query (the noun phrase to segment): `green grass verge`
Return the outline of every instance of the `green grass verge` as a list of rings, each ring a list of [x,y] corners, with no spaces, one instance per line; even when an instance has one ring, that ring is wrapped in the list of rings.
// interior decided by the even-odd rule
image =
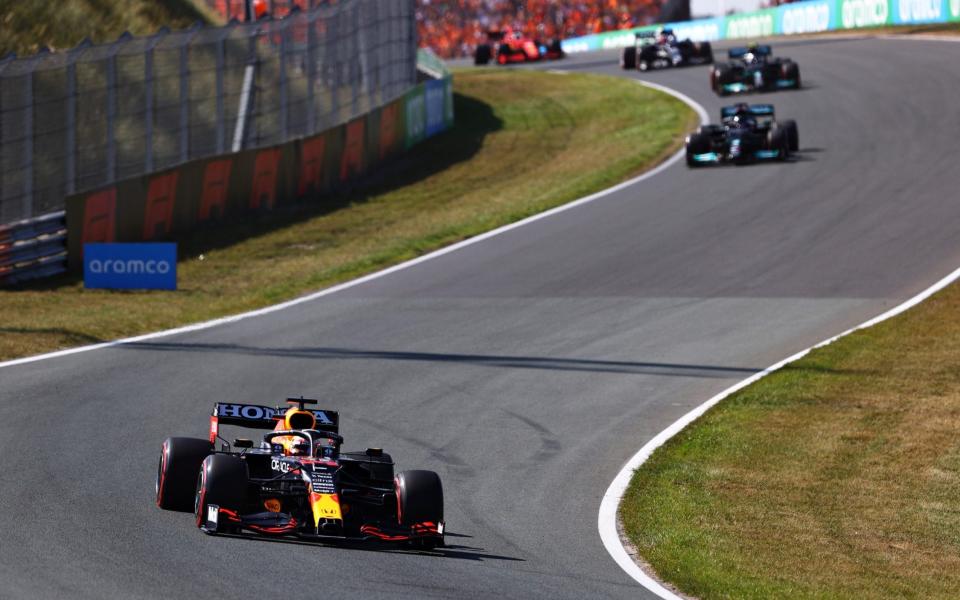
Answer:
[[[600,76],[504,70],[470,70],[455,74],[455,128],[424,143],[379,173],[365,188],[313,204],[182,238],[177,292],[118,292],[86,290],[75,280],[55,280],[24,289],[0,291],[0,360],[177,326],[265,306],[394,264],[556,206],[620,182],[665,159],[682,145],[682,136],[696,125],[696,114],[678,100],[627,80]]]
[[[635,474],[620,510],[628,537],[661,578],[700,598],[960,598],[960,405],[960,319],[960,287],[954,285],[901,316],[812,352],[807,357],[729,397],[654,453]]]

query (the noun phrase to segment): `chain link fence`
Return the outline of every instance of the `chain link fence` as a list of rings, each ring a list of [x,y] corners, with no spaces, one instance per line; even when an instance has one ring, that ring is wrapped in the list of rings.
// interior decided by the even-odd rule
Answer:
[[[413,0],[287,1],[284,18],[266,18],[250,23],[233,22],[222,28],[195,28],[140,38],[125,35],[109,45],[81,45],[69,51],[0,60],[0,225],[62,209],[65,196],[195,159],[242,149],[277,144],[339,125],[401,96],[416,83],[416,38]]]

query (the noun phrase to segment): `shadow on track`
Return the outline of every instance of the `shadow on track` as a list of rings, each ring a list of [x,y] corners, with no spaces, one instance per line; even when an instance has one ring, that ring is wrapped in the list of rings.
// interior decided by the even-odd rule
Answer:
[[[289,544],[322,549],[333,548],[338,550],[398,554],[408,554],[440,558],[477,561],[481,562],[494,560],[498,561],[525,562],[525,559],[510,556],[488,553],[482,548],[464,545],[450,544],[443,547],[427,550],[373,541],[316,542],[289,538],[279,538],[242,534],[219,534],[215,537],[223,537],[243,541]],[[447,532],[446,537],[469,538],[473,536]]]
[[[319,347],[271,348],[262,348],[232,344],[212,344],[157,342],[135,342],[117,346],[121,349],[184,352],[201,352],[325,360],[381,360],[467,364],[491,367],[628,374],[712,378],[725,378],[754,374],[758,369],[747,367],[733,367],[668,363],[603,360],[587,359],[442,353],[399,351],[382,351]]]

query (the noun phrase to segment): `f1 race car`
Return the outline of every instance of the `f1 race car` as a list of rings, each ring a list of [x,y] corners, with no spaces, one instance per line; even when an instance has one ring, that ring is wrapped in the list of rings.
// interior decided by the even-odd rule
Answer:
[[[623,69],[636,69],[642,71],[680,66],[708,64],[713,63],[714,59],[711,44],[707,42],[696,43],[688,39],[678,40],[671,29],[665,28],[658,31],[644,31],[636,33],[634,45],[621,49],[620,64]]]
[[[489,31],[487,43],[478,45],[475,52],[474,61],[475,65],[487,65],[491,59],[502,65],[513,63],[563,59],[565,55],[559,39],[553,39],[546,43],[526,37],[521,31],[507,29],[503,31]]]
[[[767,104],[750,105],[742,103],[721,108],[721,124],[702,125],[697,131],[686,138],[686,160],[689,167],[729,162],[740,165],[763,160],[784,160],[799,149],[797,125],[794,120],[776,121],[774,106]]]
[[[444,546],[443,490],[439,476],[432,471],[412,470],[395,473],[392,458],[377,447],[361,452],[342,452],[338,412],[306,407],[317,403],[314,399],[287,399],[288,407],[216,403],[211,415],[209,439],[170,437],[163,442],[156,480],[156,504],[165,510],[194,511],[197,526],[207,534],[252,532],[258,534],[321,540],[380,540],[390,542],[406,542],[422,548]],[[249,439],[235,439],[232,445],[219,435],[221,424],[269,430],[258,444]],[[216,440],[223,442],[220,450],[215,449]]]
[[[771,91],[781,89],[799,89],[801,84],[799,65],[789,58],[773,58],[770,45],[752,44],[746,47],[733,48],[728,51],[729,62],[716,64],[710,74],[710,86],[719,95],[752,91]]]

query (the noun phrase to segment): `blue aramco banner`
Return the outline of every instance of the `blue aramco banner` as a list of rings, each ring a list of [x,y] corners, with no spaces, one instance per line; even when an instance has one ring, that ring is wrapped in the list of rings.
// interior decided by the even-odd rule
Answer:
[[[175,243],[86,243],[84,247],[84,284],[86,288],[129,289],[153,289],[176,290],[176,276],[177,247]]]

